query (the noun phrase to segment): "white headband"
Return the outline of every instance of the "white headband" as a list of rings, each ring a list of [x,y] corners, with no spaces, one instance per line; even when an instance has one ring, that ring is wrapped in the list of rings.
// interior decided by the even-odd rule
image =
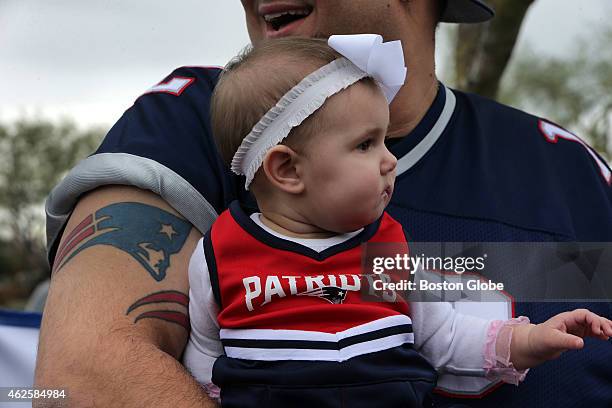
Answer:
[[[335,35],[330,37],[328,41],[329,46],[344,56],[320,68],[307,76],[282,97],[278,103],[266,113],[243,140],[232,160],[231,169],[236,174],[246,176],[245,186],[247,190],[269,149],[278,144],[287,137],[293,127],[299,126],[303,121],[323,105],[326,99],[365,77],[372,77],[381,88],[388,102],[391,102],[405,81],[406,72],[402,47],[400,40],[383,43],[381,35],[369,34],[358,35]]]

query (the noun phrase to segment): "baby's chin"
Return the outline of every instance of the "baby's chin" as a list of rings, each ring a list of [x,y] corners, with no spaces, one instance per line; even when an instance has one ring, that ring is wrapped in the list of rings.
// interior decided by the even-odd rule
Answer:
[[[358,230],[367,226],[375,222],[379,219],[383,212],[382,210],[380,211],[373,212],[370,214],[361,214],[357,216],[347,219],[340,225],[335,226],[337,230],[334,232],[339,233],[349,233]]]

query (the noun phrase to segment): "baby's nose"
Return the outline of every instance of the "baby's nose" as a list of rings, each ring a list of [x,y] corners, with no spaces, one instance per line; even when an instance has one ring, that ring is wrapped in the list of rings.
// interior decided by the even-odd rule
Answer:
[[[385,148],[385,151],[382,163],[381,164],[381,171],[384,175],[395,170],[397,163],[397,159],[389,150]]]

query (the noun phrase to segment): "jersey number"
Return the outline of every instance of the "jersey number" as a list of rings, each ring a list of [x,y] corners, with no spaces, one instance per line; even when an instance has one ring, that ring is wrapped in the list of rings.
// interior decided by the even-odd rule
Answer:
[[[593,149],[577,136],[562,128],[544,120],[539,120],[539,126],[540,130],[548,142],[553,143],[557,143],[559,138],[575,142],[583,146],[593,159],[598,167],[603,178],[604,178],[608,185],[612,184],[612,173],[609,167],[603,161],[593,150]]]
[[[195,78],[187,77],[181,77],[177,76],[172,78],[168,81],[162,82],[152,87],[143,93],[166,93],[178,96],[190,85],[195,81]]]

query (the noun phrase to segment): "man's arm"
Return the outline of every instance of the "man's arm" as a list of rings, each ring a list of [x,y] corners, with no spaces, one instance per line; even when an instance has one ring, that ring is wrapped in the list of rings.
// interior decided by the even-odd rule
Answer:
[[[141,407],[171,407],[214,406],[197,383],[178,362],[189,336],[188,297],[189,290],[187,270],[190,256],[201,234],[156,195],[130,187],[110,186],[93,191],[80,200],[65,230],[56,255],[51,285],[42,323],[35,380],[37,388],[65,388],[69,397],[66,406]],[[37,400],[35,407],[58,406]]]

